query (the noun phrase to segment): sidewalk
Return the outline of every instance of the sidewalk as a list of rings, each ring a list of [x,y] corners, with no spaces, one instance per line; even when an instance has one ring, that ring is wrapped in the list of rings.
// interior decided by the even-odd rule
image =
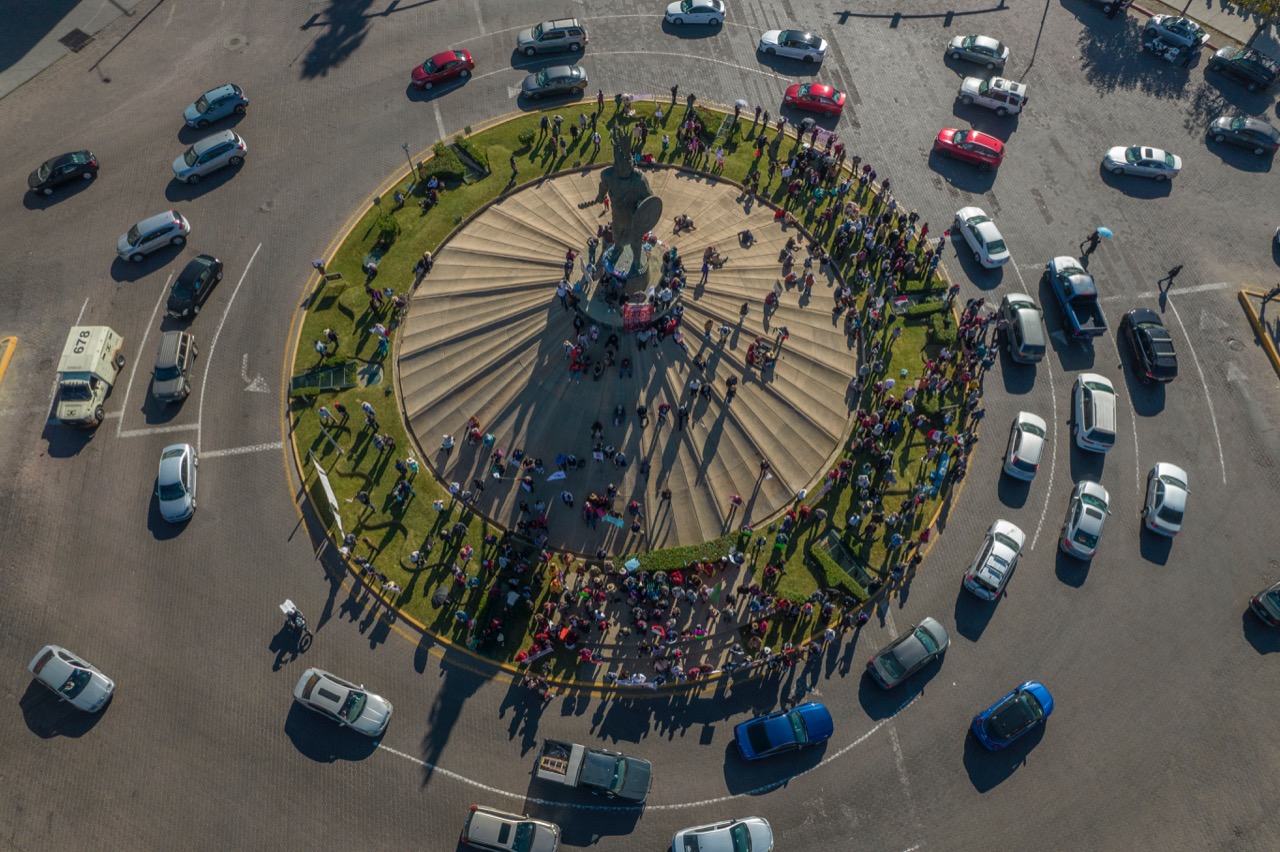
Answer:
[[[1244,45],[1254,33],[1258,23],[1257,17],[1247,13],[1225,0],[1192,0],[1184,15],[1199,23],[1212,33],[1211,45],[1214,49],[1232,44]],[[1143,17],[1156,14],[1182,15],[1187,0],[1173,0],[1167,3],[1160,0],[1137,0],[1132,7],[1132,14]],[[1280,59],[1280,27],[1273,24],[1259,35],[1252,46],[1261,52]]]
[[[75,49],[82,49],[98,33],[122,15],[138,18],[140,0],[112,0],[106,3],[86,2],[82,0],[47,0],[47,2],[12,4],[6,16],[5,27],[0,28],[0,99],[6,96]]]

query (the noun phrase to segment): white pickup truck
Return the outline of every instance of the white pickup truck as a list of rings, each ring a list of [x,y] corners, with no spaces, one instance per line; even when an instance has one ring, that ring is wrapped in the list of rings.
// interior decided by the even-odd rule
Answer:
[[[647,797],[651,784],[651,763],[646,760],[626,756],[616,752],[548,739],[544,742],[535,767],[535,774],[538,779],[550,781],[572,787],[584,787],[595,793],[642,803]]]

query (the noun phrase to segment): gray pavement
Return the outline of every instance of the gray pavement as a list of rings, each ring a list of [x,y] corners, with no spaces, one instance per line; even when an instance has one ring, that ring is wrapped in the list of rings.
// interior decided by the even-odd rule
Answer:
[[[1220,111],[1275,116],[1274,95],[1256,95],[1132,51],[1139,21],[1106,21],[1094,7],[1069,1],[958,11],[933,0],[915,4],[925,17],[895,19],[900,4],[871,0],[844,21],[834,5],[735,3],[722,33],[665,32],[651,3],[575,4],[592,33],[583,64],[604,91],[663,92],[675,82],[711,101],[777,104],[784,81],[817,75],[851,94],[839,131],[937,228],[965,203],[984,205],[1004,230],[1014,261],[999,274],[955,262],[967,297],[1023,290],[1044,301],[1038,271],[1101,223],[1117,234],[1091,258],[1113,326],[1135,304],[1161,309],[1180,349],[1182,376],[1165,390],[1138,386],[1114,336],[1084,348],[1058,339],[1036,370],[1002,364],[987,380],[987,423],[964,487],[925,565],[904,596],[822,660],[777,682],[730,682],[695,697],[570,695],[541,708],[527,690],[476,674],[473,657],[437,647],[384,617],[315,558],[316,525],[292,507],[301,496],[279,444],[290,324],[315,258],[412,149],[519,106],[508,93],[531,63],[510,53],[514,29],[565,10],[561,4],[443,2],[389,7],[227,5],[212,19],[206,9],[173,5],[136,28],[125,18],[0,102],[0,134],[14,168],[0,175],[0,193],[13,207],[1,220],[0,318],[22,340],[0,391],[0,474],[12,486],[0,522],[11,548],[0,605],[0,656],[9,661],[0,731],[8,793],[0,809],[6,847],[282,848],[317,834],[325,845],[452,849],[467,806],[486,802],[559,820],[568,848],[657,849],[681,826],[755,812],[772,820],[782,849],[1269,848],[1277,831],[1277,791],[1257,777],[1280,758],[1269,682],[1280,640],[1251,618],[1245,601],[1279,573],[1265,525],[1279,505],[1276,380],[1234,297],[1239,286],[1276,278],[1273,163],[1204,143],[1204,126]],[[170,277],[198,249],[220,254],[229,272],[193,328],[202,346],[197,391],[178,411],[158,412],[145,403],[149,362],[162,322],[154,312]],[[108,422],[90,437],[47,426],[53,371],[68,325],[107,322],[125,335],[132,380],[113,394]],[[529,780],[533,748],[543,735],[606,743],[655,761],[655,791],[646,810],[614,810]],[[229,78],[247,87],[254,103],[236,127],[252,145],[245,167],[184,191],[170,185],[168,163],[192,137],[179,129],[179,110],[200,91]],[[996,33],[1015,51],[1008,73],[1034,87],[1028,114],[1006,121],[955,105],[962,69],[941,59],[945,40],[961,31]],[[396,715],[380,745],[345,737],[289,701],[303,665],[320,665],[369,685],[395,702]],[[829,702],[838,727],[826,749],[748,767],[731,754],[734,723],[802,696]],[[100,720],[73,717],[32,686],[23,666],[44,642],[72,647],[117,677],[120,693]],[[1044,732],[1000,754],[982,753],[964,733],[971,715],[1030,676],[1046,681],[1059,703]],[[954,639],[944,664],[883,695],[858,676],[865,657],[925,614],[940,618]],[[1122,394],[1119,443],[1104,460],[1070,448],[1069,385],[1085,367],[1109,374]],[[1004,600],[983,605],[959,591],[959,576],[992,517],[1018,522],[1031,540]],[[1099,555],[1089,567],[1058,556],[1054,539],[1073,479],[1100,476],[1115,501]],[[201,510],[184,529],[163,526],[150,499],[159,448],[179,439],[201,446]],[[1173,543],[1138,533],[1144,472],[1159,459],[1188,468],[1192,491],[1187,527]],[[133,220],[173,205],[193,220],[192,244],[133,267],[113,262],[113,241]],[[1002,425],[1024,408],[1051,421],[1050,455],[1029,488],[998,479]],[[1010,141],[1003,168],[985,177],[928,156],[938,127],[970,123]],[[1164,145],[1186,159],[1185,172],[1167,188],[1100,174],[1102,149],[1131,141]],[[25,172],[50,155],[87,145],[103,159],[96,182],[47,201],[23,198]],[[406,92],[408,72],[446,33],[482,63],[468,83],[425,98]],[[792,21],[821,30],[834,45],[821,70],[760,61],[753,50],[758,31]],[[317,627],[316,643],[298,660],[281,653],[279,601],[295,599]],[[1185,267],[1169,297],[1159,300],[1154,283],[1174,263]]]

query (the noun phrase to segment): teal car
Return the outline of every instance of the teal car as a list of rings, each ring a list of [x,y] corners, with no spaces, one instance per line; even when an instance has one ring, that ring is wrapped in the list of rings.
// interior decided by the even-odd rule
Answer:
[[[185,108],[183,115],[185,123],[191,127],[201,129],[208,127],[211,123],[233,115],[245,115],[249,101],[241,87],[231,84],[226,84],[206,92]]]

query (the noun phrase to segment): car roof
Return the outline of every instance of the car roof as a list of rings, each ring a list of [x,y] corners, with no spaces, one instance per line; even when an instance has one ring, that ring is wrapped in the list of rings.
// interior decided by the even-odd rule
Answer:
[[[147,231],[156,228],[174,221],[180,221],[180,214],[175,210],[170,210],[150,216],[137,222],[136,224],[140,231]]]
[[[818,702],[809,702],[794,708],[804,720],[806,730],[811,741],[816,741],[829,738],[834,731],[832,715],[824,705]]]
[[[998,152],[1003,149],[1003,143],[998,138],[974,129],[968,129],[965,141],[974,142],[993,149]]]
[[[1280,131],[1265,121],[1251,117],[1244,117],[1243,127],[1247,129],[1269,136],[1274,139],[1280,136]]]
[[[1016,416],[1015,423],[1020,424],[1030,424],[1038,427],[1043,431],[1047,431],[1047,422],[1041,417],[1033,413],[1024,411],[1020,411]]]
[[[557,66],[552,66],[542,69],[548,77],[567,77],[573,75],[578,66],[570,65],[561,65]]]
[[[238,137],[233,130],[223,130],[210,135],[199,140],[192,145],[192,149],[198,154],[201,154],[220,144],[234,141]]]
[[[982,208],[974,206],[967,206],[958,210],[956,216],[963,221],[965,221],[976,216],[988,217]]]
[[[1090,480],[1083,480],[1077,484],[1076,489],[1081,496],[1088,495],[1100,500],[1109,506],[1109,494],[1106,488],[1096,481]]]
[[[808,94],[821,97],[834,97],[838,92],[831,85],[816,83],[808,84]]]
[[[184,456],[192,454],[194,450],[190,444],[174,444],[166,447],[162,450],[158,477],[161,482],[180,482],[180,474]]]
[[[214,100],[223,96],[235,93],[237,88],[231,84],[224,84],[224,85],[214,88],[205,93],[204,96],[207,100]]]
[[[997,50],[999,50],[1004,47],[998,40],[992,37],[983,35],[974,36],[974,44],[979,45]]]
[[[450,50],[446,50],[431,57],[428,61],[433,64],[440,65],[458,59],[462,58],[458,51]]]
[[[784,30],[780,32],[778,37],[780,42],[786,40],[800,42],[815,47],[821,46],[823,40],[819,37],[807,31],[791,29],[793,30]]]
[[[997,519],[993,524],[990,531],[993,535],[998,533],[1017,541],[1020,549],[1025,542],[1025,534],[1018,526],[1007,520]],[[1018,554],[997,540],[993,548],[993,553],[997,552],[1008,561]]]
[[[1111,389],[1112,394],[1114,394],[1114,387],[1110,380],[1100,374],[1089,372],[1079,374],[1078,380],[1082,389],[1085,389],[1085,385],[1089,383],[1097,383],[1102,384]]]
[[[215,265],[219,262],[217,258],[207,254],[200,254],[191,259],[178,276],[175,283],[193,280],[197,277],[207,268]]]

